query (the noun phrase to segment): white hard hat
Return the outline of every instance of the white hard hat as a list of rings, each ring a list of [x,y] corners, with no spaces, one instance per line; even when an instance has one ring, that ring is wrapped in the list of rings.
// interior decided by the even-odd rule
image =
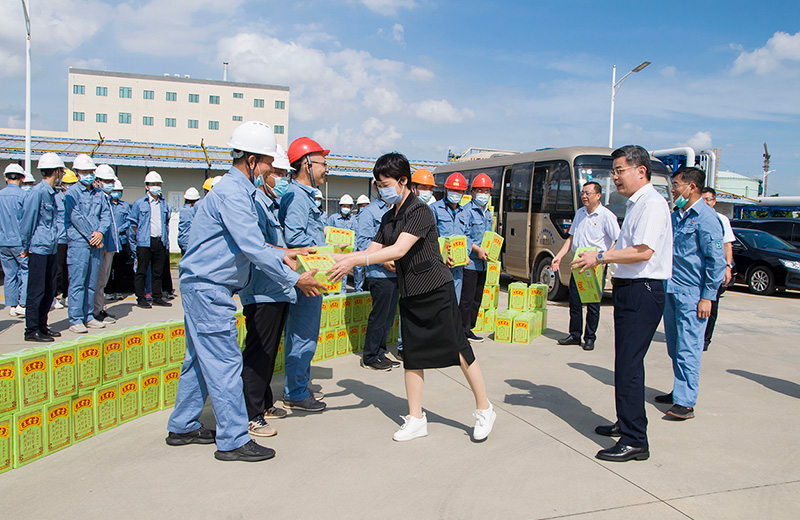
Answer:
[[[72,163],[72,170],[95,170],[97,166],[95,164],[90,156],[86,154],[80,154],[75,157]]]
[[[25,171],[19,164],[15,163],[11,163],[6,167],[4,171],[4,175],[7,176],[10,174],[22,175],[23,176],[25,175]]]
[[[108,164],[102,164],[98,165],[95,171],[95,175],[97,179],[107,181],[112,181],[116,180],[116,176],[113,169]]]
[[[163,183],[163,182],[162,178],[158,172],[154,171],[150,171],[145,177],[145,181],[144,179],[145,184],[150,183]]]
[[[193,187],[190,187],[185,191],[184,195],[184,199],[189,200],[191,200],[195,201],[200,199],[201,198],[199,193],[197,189]]]
[[[352,198],[349,194],[345,194],[340,198],[339,203],[341,205],[351,205],[354,203]]]
[[[238,126],[233,132],[227,146],[239,151],[270,156],[274,158],[278,158],[276,141],[272,127],[262,122],[256,121],[248,121]]]
[[[363,194],[359,196],[357,200],[357,204],[369,204],[370,202],[369,197],[366,196],[368,195]]]
[[[212,187],[222,179],[222,176],[220,175],[212,178],[212,182],[211,185]]]
[[[315,199],[319,198],[320,199],[324,198],[322,192],[318,188],[314,190],[314,197]]]
[[[114,186],[112,191],[122,191],[123,189],[123,185],[119,179],[115,179]]]
[[[24,172],[23,183],[23,184],[28,183],[35,183],[35,178],[28,172]]]
[[[275,158],[272,164],[273,168],[285,170],[289,171],[292,170],[291,166],[288,160],[288,157],[284,149],[278,144],[276,146],[276,150],[278,157]]]
[[[65,168],[64,162],[56,153],[52,152],[48,152],[39,157],[37,168],[40,170],[48,169]]]

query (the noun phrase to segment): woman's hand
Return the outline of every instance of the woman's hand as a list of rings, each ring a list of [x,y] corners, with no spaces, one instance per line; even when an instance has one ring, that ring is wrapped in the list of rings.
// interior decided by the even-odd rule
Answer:
[[[337,255],[339,257],[332,268],[326,272],[331,282],[337,282],[346,276],[358,263],[364,256],[364,252],[354,252],[356,253]]]

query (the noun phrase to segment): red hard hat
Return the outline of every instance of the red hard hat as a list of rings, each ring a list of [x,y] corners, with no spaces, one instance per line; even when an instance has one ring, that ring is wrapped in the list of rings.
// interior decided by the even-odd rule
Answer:
[[[491,178],[485,173],[481,173],[474,178],[472,184],[472,188],[491,188],[493,187]]]
[[[467,183],[465,178],[460,172],[455,172],[448,177],[445,183],[445,188],[463,191],[467,190]]]
[[[300,137],[292,142],[289,146],[287,153],[290,164],[293,164],[303,157],[311,153],[319,152],[326,156],[330,153],[330,150],[325,150],[315,141],[307,137]]]

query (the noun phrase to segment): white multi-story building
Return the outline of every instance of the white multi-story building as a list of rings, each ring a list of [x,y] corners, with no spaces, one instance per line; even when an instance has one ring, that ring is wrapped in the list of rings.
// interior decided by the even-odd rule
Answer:
[[[69,68],[68,137],[98,139],[98,133],[106,139],[187,145],[196,145],[225,146],[234,128],[246,120],[262,121],[272,126],[278,143],[287,148],[289,101],[289,87],[225,81],[192,79],[188,76],[159,76]]]

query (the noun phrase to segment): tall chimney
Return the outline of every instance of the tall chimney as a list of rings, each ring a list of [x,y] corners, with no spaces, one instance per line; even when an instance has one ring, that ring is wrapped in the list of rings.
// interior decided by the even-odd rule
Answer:
[[[227,81],[228,71],[228,62],[223,62],[223,81]]]

